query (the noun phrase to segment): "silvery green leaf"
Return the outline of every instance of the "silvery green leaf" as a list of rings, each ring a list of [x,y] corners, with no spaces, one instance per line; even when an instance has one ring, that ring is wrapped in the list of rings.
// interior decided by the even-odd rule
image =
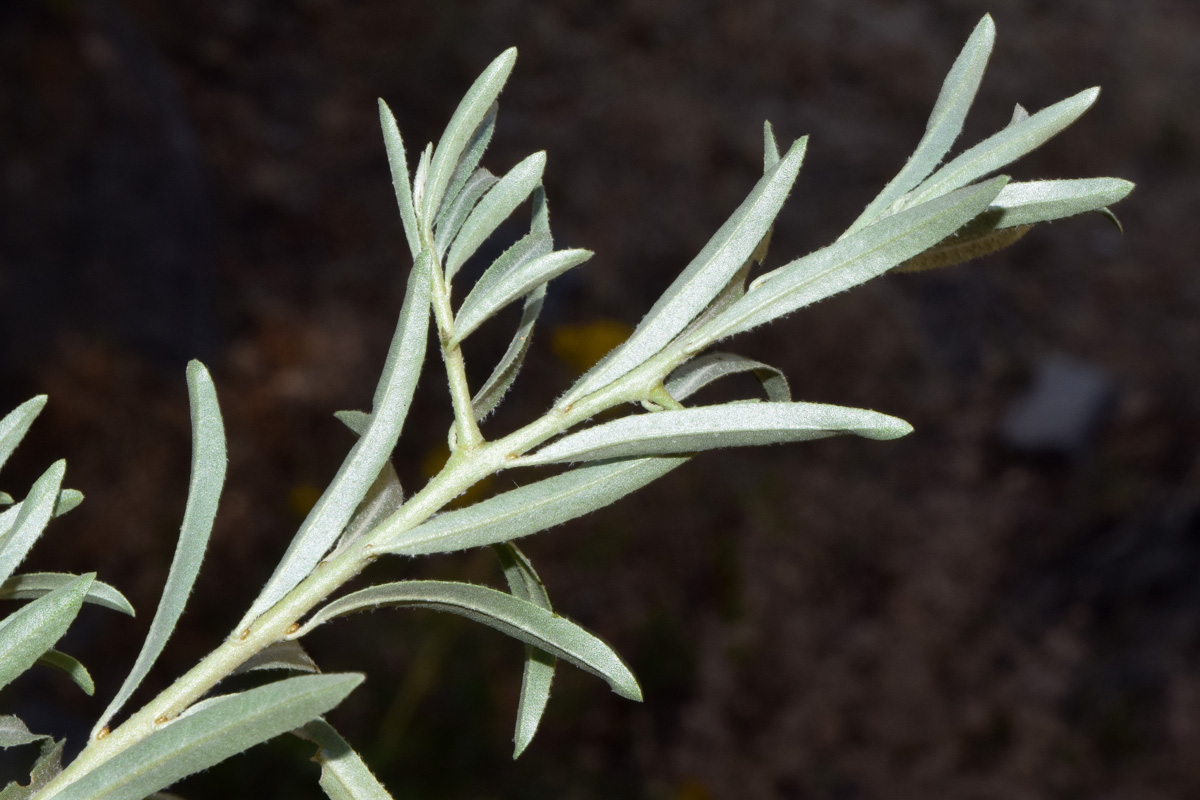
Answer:
[[[853,434],[877,440],[895,439],[912,431],[911,426],[902,420],[872,411],[816,403],[780,402],[749,404],[740,402],[627,416],[570,434],[544,447],[533,455],[517,460],[520,466],[572,461],[688,453],[718,448],[813,440],[840,434]]]
[[[52,465],[34,484],[25,500],[19,505],[8,509],[1,517],[12,517],[12,525],[0,535],[0,581],[6,580],[25,557],[52,517],[67,463],[61,460]],[[5,527],[0,522],[0,531]]]
[[[335,412],[334,416],[353,432],[360,437],[364,434],[371,422],[371,413],[355,410],[344,410]]]
[[[104,728],[134,692],[154,664],[172,634],[185,606],[199,571],[217,512],[227,464],[224,426],[212,378],[201,362],[194,360],[188,363],[187,376],[192,432],[191,474],[187,500],[177,545],[159,603],[142,647],[125,681],[94,727],[92,735]]]
[[[1035,149],[1078,119],[1095,101],[1099,94],[1099,88],[1090,88],[1046,108],[1017,123],[1012,124],[961,154],[945,165],[916,188],[904,201],[905,207],[911,207],[940,196],[998,170]]]
[[[55,794],[56,800],[140,800],[188,775],[207,768],[264,741],[303,725],[339,704],[364,679],[358,673],[293,677],[235,694],[185,717],[178,718],[85,774]]]
[[[43,596],[77,579],[80,576],[62,573],[27,573],[12,576],[0,584],[0,599],[11,600],[30,600]],[[84,601],[124,613],[132,617],[135,613],[133,608],[123,594],[113,587],[100,581],[93,581],[88,588]]]
[[[14,501],[11,495],[5,492],[0,492],[0,505],[11,505]]]
[[[388,541],[377,543],[378,551],[412,555],[451,552],[511,540],[543,530],[607,506],[658,478],[685,462],[688,458],[646,458],[595,464],[574,469],[503,493],[465,508],[446,512]]]
[[[786,377],[780,370],[758,361],[729,353],[714,352],[703,355],[686,363],[674,371],[665,382],[664,387],[670,396],[680,402],[718,379],[734,374],[752,372],[762,384],[769,402],[789,402],[791,398],[790,390]]]
[[[1063,218],[1087,212],[1099,210],[1124,198],[1133,190],[1134,184],[1125,180],[1113,178],[1095,178],[1091,179],[1055,180],[1009,183],[992,202],[992,207],[1002,212],[995,224],[995,228],[1004,228]]]
[[[478,248],[495,230],[530,194],[541,181],[547,156],[542,150],[526,158],[513,167],[484,194],[463,223],[451,247],[445,265],[445,275],[447,282]]]
[[[494,101],[483,119],[475,129],[467,146],[455,169],[442,201],[437,218],[441,217],[446,210],[449,203],[459,196],[471,175],[476,172],[485,151],[494,133],[498,111],[498,103]]]
[[[508,348],[485,383],[472,399],[472,408],[476,418],[481,420],[498,405],[516,378],[532,340],[532,332],[544,303],[547,290],[546,286],[542,285],[526,296],[520,321]]]
[[[553,246],[550,236],[541,232],[532,231],[520,238],[508,248],[480,275],[468,297],[486,297],[494,293],[509,275],[522,269],[533,260],[552,252]]]
[[[29,800],[53,778],[62,771],[61,762],[65,739],[55,741],[48,737],[42,742],[40,755],[32,767],[28,784],[22,785],[14,781],[8,784],[0,793],[0,800]]]
[[[764,121],[763,137],[764,139],[764,175],[768,172],[777,164],[780,159],[780,155],[775,135],[770,121]]]
[[[230,674],[239,674],[253,671],[270,670],[284,670],[309,673],[319,673],[320,669],[297,641],[279,641],[269,645],[244,663]]]
[[[268,582],[239,625],[243,629],[300,583],[324,557],[348,523],[371,485],[391,455],[408,412],[424,359],[428,334],[431,283],[430,279],[431,255],[426,249],[417,258],[409,277],[406,295],[375,398],[370,424],[355,444],[333,479],[304,521]]]
[[[439,140],[430,165],[423,200],[423,217],[431,222],[441,204],[443,197],[464,153],[471,144],[473,136],[492,108],[514,66],[517,54],[516,48],[509,48],[492,61],[472,85],[456,109]]]
[[[486,169],[479,169],[472,174],[459,192],[450,200],[448,205],[444,205],[435,226],[435,248],[438,258],[442,259],[470,213],[483,195],[497,183],[498,179]]]
[[[423,151],[418,163],[413,179],[413,199],[414,207],[419,211],[424,208],[423,200],[427,176],[433,150],[433,145],[431,141]],[[418,220],[418,224],[427,224],[423,217]]]
[[[53,648],[44,653],[37,659],[36,664],[60,671],[65,674],[88,696],[92,696],[95,690],[95,686],[90,674],[81,662],[69,655]]]
[[[688,349],[695,352],[714,341],[747,330],[869,280],[931,247],[984,211],[1008,179],[1000,177],[983,184],[964,188],[916,207],[888,216],[853,235],[768,273],[754,282],[744,296],[695,333],[688,341]]]
[[[1015,125],[1028,119],[1030,116],[1029,112],[1019,103],[1015,104],[1013,114],[1008,125]]]
[[[397,123],[390,109],[381,98],[378,102],[380,118],[388,161],[391,171],[394,190],[406,238],[411,254],[415,258],[421,248],[420,228],[417,221],[409,178],[406,153]]]
[[[61,490],[55,504],[53,514],[54,517],[59,517],[77,508],[85,499],[83,493],[78,490],[68,488]]]
[[[402,505],[404,497],[403,491],[396,472],[391,462],[387,460],[337,542],[335,549],[339,551],[349,546],[376,527],[381,521],[394,512]]]
[[[20,608],[0,621],[0,689],[28,669],[63,636],[78,613],[95,574],[91,573],[81,576],[44,596]]]
[[[0,748],[6,748],[24,745],[50,738],[47,734],[33,734],[21,719],[12,715],[0,715]]]
[[[512,637],[546,651],[604,679],[616,693],[629,699],[641,701],[641,691],[631,671],[608,645],[576,624],[534,604],[488,587],[456,582],[434,581],[405,581],[374,586],[351,593],[330,603],[316,612],[292,637],[299,638],[328,620],[358,611],[386,606],[421,608],[458,614],[500,631]]]
[[[47,402],[47,396],[39,395],[23,403],[0,420],[0,468],[2,468]]]
[[[551,654],[527,644],[525,661],[514,738],[514,760],[526,749],[536,732],[549,699],[557,659]],[[543,583],[526,556],[511,541],[492,545],[501,563],[510,591],[515,597],[535,604],[548,611],[552,610],[549,598]]]
[[[898,174],[869,205],[842,237],[848,236],[873,222],[897,200],[929,176],[947,154],[961,132],[965,119],[977,92],[994,44],[995,27],[991,16],[986,14],[976,27],[947,75],[927,124],[925,133],[912,155]],[[967,184],[969,179],[951,188]]]
[[[593,253],[585,249],[567,249],[553,252],[528,261],[504,275],[487,294],[473,290],[464,301],[455,320],[455,332],[451,346],[459,343],[499,310],[570,269],[590,259]]]
[[[331,800],[392,800],[392,797],[373,775],[361,757],[337,731],[323,719],[318,718],[293,731],[295,735],[318,745],[318,751],[312,758],[321,766],[320,787]]]
[[[892,272],[899,273],[917,272],[956,265],[997,252],[1016,243],[1031,229],[1031,225],[1019,225],[1014,227],[1000,228],[993,227],[1001,215],[993,208],[969,223],[956,233],[929,249],[893,268]]]
[[[746,199],[721,227],[648,312],[628,339],[607,358],[586,374],[559,402],[567,404],[612,382],[658,353],[718,296],[761,244],[794,183],[805,154],[807,136],[793,144],[786,155],[758,182]]]

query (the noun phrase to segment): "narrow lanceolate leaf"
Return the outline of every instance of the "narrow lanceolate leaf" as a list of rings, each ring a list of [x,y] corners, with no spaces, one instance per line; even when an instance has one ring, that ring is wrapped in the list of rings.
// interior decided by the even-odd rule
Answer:
[[[514,736],[514,760],[526,749],[536,732],[549,699],[557,659],[551,654],[527,644],[525,662]],[[515,597],[535,604],[548,611],[552,610],[548,595],[542,582],[527,557],[511,541],[492,546],[501,562],[510,591]]]
[[[301,637],[328,620],[354,612],[386,606],[421,608],[458,614],[495,629],[565,660],[604,679],[615,692],[629,699],[641,701],[641,691],[632,673],[610,646],[574,623],[534,604],[488,587],[456,582],[430,581],[406,581],[375,586],[352,593],[330,603],[318,611],[293,637]]]
[[[993,209],[999,209],[1001,213],[995,223],[995,228],[1005,228],[1064,218],[1092,211],[1098,211],[1125,198],[1134,189],[1134,184],[1125,180],[1113,178],[1094,178],[1093,179],[1053,180],[1010,183],[1003,188],[992,204]]]
[[[405,150],[400,132],[393,114],[385,102],[380,98],[378,104],[386,151],[392,175],[393,185],[404,231],[411,254],[415,259],[421,248],[421,238],[413,201]]]
[[[71,489],[61,489],[53,505],[52,517],[57,518],[73,510],[81,504],[84,498],[83,494],[77,490]],[[9,532],[13,529],[24,504],[19,503],[12,504],[10,499],[10,505],[0,515],[0,549]]]
[[[0,420],[0,468],[2,468],[46,403],[48,398],[44,395],[39,395],[23,403]]]
[[[213,382],[204,365],[194,360],[188,364],[187,373],[192,429],[192,462],[188,496],[178,542],[158,606],[143,645],[127,678],[93,729],[93,735],[104,727],[122,707],[150,670],[165,646],[182,614],[201,565],[214,522],[225,477],[227,460],[224,427]]]
[[[805,136],[797,141],[788,152],[757,184],[746,199],[722,226],[649,311],[628,339],[612,355],[583,377],[559,402],[569,403],[610,383],[652,357],[678,334],[722,292],[759,246],[778,214],[795,180],[804,157],[807,140]]]
[[[412,192],[414,208],[419,210],[424,208],[423,203],[425,188],[433,147],[432,143],[428,143],[421,156],[418,160],[418,164],[413,179],[413,188]],[[429,223],[422,218],[417,221],[422,227]]]
[[[474,172],[456,196],[450,198],[437,219],[435,233],[435,250],[439,259],[443,258],[468,216],[480,199],[498,180],[492,173],[485,169],[479,169]]]
[[[371,413],[355,410],[342,410],[334,413],[335,418],[342,422],[348,428],[357,435],[361,437],[365,433],[371,422]]]
[[[403,502],[404,496],[402,487],[392,463],[387,460],[334,547],[339,551],[350,546],[377,526],[380,522],[399,508]]]
[[[319,673],[320,669],[297,641],[279,641],[271,644],[249,659],[230,674],[238,674],[255,671],[270,670],[284,670],[296,672]]]
[[[688,458],[646,458],[591,465],[571,470],[498,495],[463,509],[446,512],[415,528],[376,546],[380,551],[412,555],[450,552],[507,541],[541,531],[606,506],[644,486],[684,463]]]
[[[47,734],[33,734],[21,719],[12,715],[0,715],[0,748],[6,748],[19,746],[50,738]]]
[[[188,775],[207,768],[264,741],[303,725],[336,706],[363,680],[359,674],[337,674],[294,677],[231,695],[196,712],[176,719],[65,787],[54,797],[58,800],[140,800]]]
[[[466,261],[495,230],[530,194],[541,181],[547,157],[543,150],[531,155],[513,167],[484,194],[463,223],[451,247],[445,265],[446,281],[450,279]]]
[[[6,580],[15,570],[44,530],[52,515],[57,501],[66,465],[65,461],[60,460],[54,464],[37,480],[20,506],[6,510],[5,515],[15,515],[12,526],[0,536],[0,581]]]
[[[94,693],[95,687],[90,674],[84,665],[72,656],[57,650],[51,649],[44,653],[37,660],[36,664],[56,670],[65,674],[86,694],[91,697]]]
[[[61,573],[26,573],[12,576],[0,585],[0,600],[27,600],[36,599],[78,579],[77,575]],[[124,613],[132,617],[135,613],[133,608],[123,594],[113,587],[100,581],[93,581],[88,589],[83,601]]]
[[[472,174],[476,172],[483,155],[494,133],[498,111],[498,102],[493,102],[484,118],[475,129],[455,169],[441,203],[441,207],[435,219],[441,218],[451,202],[456,200]]]
[[[1031,228],[1030,224],[1021,226],[987,230],[981,233],[957,234],[952,236],[935,246],[895,267],[892,271],[899,273],[917,272],[958,265],[999,251],[1017,243]]]
[[[500,288],[508,277],[515,272],[521,271],[531,262],[543,256],[550,254],[553,249],[552,238],[547,234],[532,230],[505,250],[479,277],[468,296],[468,300],[478,304],[480,297],[487,298]]]
[[[488,114],[501,91],[515,63],[517,52],[515,48],[509,48],[494,60],[474,82],[456,109],[438,143],[430,164],[422,205],[425,219],[432,220],[440,206],[447,188],[478,127]]]
[[[91,573],[82,576],[14,612],[0,621],[0,689],[28,669],[63,636],[78,613],[95,574]]]
[[[1090,88],[1044,109],[1019,122],[1012,124],[956,157],[932,175],[904,200],[905,207],[911,207],[964,186],[977,179],[995,172],[1035,149],[1071,124],[1093,105],[1099,94],[1099,88]]]
[[[898,199],[928,177],[947,154],[961,132],[966,117],[978,89],[994,44],[995,27],[990,15],[985,15],[978,24],[954,63],[944,82],[926,127],[926,131],[913,154],[898,174],[869,205],[842,237],[851,235],[877,219]]]
[[[525,297],[521,319],[506,351],[485,383],[472,399],[472,408],[477,420],[481,420],[499,404],[517,376],[532,341],[532,332],[543,306],[547,290],[543,284]]]
[[[70,488],[61,490],[54,506],[53,516],[57,518],[75,509],[83,502],[84,498],[83,492]]]
[[[318,718],[293,731],[295,735],[318,745],[318,752],[312,757],[321,767],[319,785],[331,800],[392,800],[392,797],[373,775],[361,757],[337,731],[323,719]]]
[[[768,400],[774,402],[787,402],[791,400],[790,389],[786,377],[780,370],[758,361],[729,353],[714,352],[705,354],[682,365],[669,376],[663,387],[676,401],[682,401],[709,384],[729,375],[751,372],[759,379],[766,393]]]
[[[713,341],[750,329],[871,279],[938,243],[985,210],[1008,179],[1000,177],[983,184],[962,189],[940,198],[885,218],[853,235],[766,274],[753,283],[744,296],[694,334],[686,343],[690,351],[699,351]]]
[[[764,174],[770,171],[780,160],[780,155],[773,127],[769,121],[764,121],[764,128],[763,132],[764,144]]]
[[[553,252],[527,262],[503,277],[492,290],[485,294],[473,291],[468,295],[455,319],[454,345],[462,341],[496,312],[540,286],[591,258],[592,251],[581,249],[568,249]]]
[[[375,399],[370,424],[353,447],[334,478],[311,511],[292,541],[275,571],[238,627],[243,628],[282,598],[311,572],[335,543],[391,455],[408,412],[424,359],[428,334],[431,255],[422,250],[409,277],[406,295]]]
[[[813,440],[841,434],[853,434],[877,440],[895,439],[912,431],[911,426],[903,420],[868,410],[813,403],[773,403],[751,404],[739,402],[727,404],[635,415],[604,423],[567,436],[518,461],[520,465],[685,453],[718,448]]]

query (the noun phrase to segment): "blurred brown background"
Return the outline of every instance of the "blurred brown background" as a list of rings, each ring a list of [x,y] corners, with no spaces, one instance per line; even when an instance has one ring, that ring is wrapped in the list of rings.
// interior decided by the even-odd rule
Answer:
[[[735,342],[734,349],[785,368],[798,398],[874,408],[911,420],[917,433],[893,444],[845,440],[708,455],[613,508],[527,542],[559,610],[606,636],[636,669],[648,701],[622,702],[595,679],[564,666],[539,737],[518,763],[509,759],[522,647],[453,617],[381,612],[329,627],[308,643],[325,670],[365,670],[370,678],[333,717],[398,797],[528,798],[1174,798],[1200,795],[1200,298],[1197,168],[1200,7],[1188,0],[689,2],[662,0],[520,2],[7,0],[0,16],[0,409],[45,392],[52,401],[3,475],[4,488],[20,494],[53,458],[68,457],[68,482],[89,498],[40,542],[30,568],[96,570],[135,602],[136,621],[89,609],[63,646],[91,666],[100,690],[89,700],[57,675],[27,677],[0,699],[35,725],[79,740],[127,671],[156,605],[183,509],[190,452],[183,364],[205,358],[220,390],[229,438],[230,474],[208,557],[190,607],[146,693],[187,668],[233,626],[352,440],[330,413],[367,406],[400,302],[407,262],[376,119],[375,97],[389,100],[412,152],[436,137],[472,78],[507,45],[521,48],[486,162],[495,172],[544,147],[556,239],[599,253],[579,274],[556,281],[529,364],[491,430],[506,429],[542,411],[614,325],[633,323],[753,185],[761,169],[761,120],[770,118],[783,141],[811,133],[808,161],[776,229],[770,266],[829,242],[901,165],[919,138],[944,73],[983,11],[996,17],[998,45],[962,142],[970,144],[1006,123],[1015,101],[1035,110],[1095,83],[1105,87],[1098,104],[1075,127],[1012,169],[1018,178],[1120,175],[1140,186],[1119,208],[1124,237],[1095,215],[1039,228],[1007,253],[948,271],[886,277]],[[307,746],[281,740],[180,785],[186,797],[318,797]],[[395,461],[409,489],[436,465],[450,418],[434,352]],[[382,565],[375,576],[432,575],[498,583],[490,553]],[[506,315],[475,338],[473,376],[485,377],[514,320]],[[1032,401],[1058,428],[1021,433],[1020,407]]]

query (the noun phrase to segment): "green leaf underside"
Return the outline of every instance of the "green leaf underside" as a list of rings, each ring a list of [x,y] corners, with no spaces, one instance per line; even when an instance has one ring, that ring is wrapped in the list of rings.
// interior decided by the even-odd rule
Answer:
[[[276,603],[304,579],[325,555],[345,528],[394,448],[408,412],[424,359],[428,334],[431,283],[430,276],[431,257],[428,251],[421,251],[410,274],[405,298],[375,398],[370,424],[355,445],[293,539],[275,571],[239,626],[243,627]]]
[[[37,660],[36,664],[59,671],[66,675],[88,696],[92,696],[95,690],[95,686],[90,674],[83,664],[73,657],[60,651],[52,649],[44,653]]]
[[[21,719],[13,715],[0,715],[0,749],[25,745],[49,738],[49,735],[32,733]]]
[[[524,668],[514,736],[514,760],[526,749],[536,732],[549,699],[557,659],[551,654],[527,644]],[[502,566],[511,593],[518,598],[535,604],[548,611],[552,610],[548,595],[542,582],[527,557],[510,541],[493,546]]]
[[[200,568],[215,519],[226,472],[227,461],[224,426],[214,385],[206,367],[194,359],[188,364],[187,375],[192,431],[192,458],[189,490],[177,545],[159,603],[142,647],[125,681],[94,727],[92,735],[104,728],[134,692],[151,669],[172,634],[185,607]]]
[[[386,152],[391,172],[394,190],[404,231],[411,255],[415,259],[421,248],[421,238],[411,190],[405,150],[400,132],[393,114],[385,102],[380,98],[378,105]]]
[[[305,724],[339,704],[363,679],[358,673],[294,677],[232,695],[186,716],[174,720],[65,787],[55,797],[59,800],[140,800],[188,775],[207,768],[255,745]]]
[[[475,173],[485,151],[493,136],[498,113],[498,101],[493,101],[488,111],[473,133],[462,156],[461,156],[450,181],[435,220],[440,220],[451,202],[456,201],[471,175]]]
[[[29,600],[41,597],[77,579],[80,576],[62,573],[27,573],[12,576],[0,585],[0,600]],[[84,601],[126,614],[132,617],[136,613],[128,600],[115,588],[100,581],[93,581],[85,596]]]
[[[1021,239],[1032,227],[1028,225],[991,230],[979,235],[955,235],[913,258],[907,260],[893,269],[894,273],[919,272],[931,269],[953,266],[997,252],[1010,246]]]
[[[479,169],[472,174],[462,189],[443,210],[438,219],[435,229],[435,250],[439,259],[443,259],[446,253],[468,216],[480,199],[499,179],[486,169]]]
[[[371,422],[371,413],[355,410],[344,410],[335,412],[334,416],[353,432],[360,437],[365,433]]]
[[[354,592],[330,603],[318,611],[292,636],[299,638],[330,619],[354,612],[388,606],[419,608],[454,613],[493,628],[563,659],[605,680],[616,693],[628,699],[641,701],[641,691],[632,673],[611,647],[576,624],[534,604],[487,587],[455,582],[433,581],[406,581],[378,585]]]
[[[5,492],[0,492],[0,505],[11,505],[14,501],[11,495]]]
[[[28,669],[63,636],[81,608],[84,597],[95,575],[91,573],[83,575],[21,608],[0,621],[0,689]]]
[[[684,463],[688,458],[646,458],[595,464],[574,469],[498,495],[463,509],[446,512],[388,541],[378,543],[377,551],[412,555],[451,552],[512,540],[552,527],[608,505],[642,487]]]
[[[813,440],[841,434],[852,434],[884,441],[911,433],[911,426],[903,420],[867,410],[812,403],[779,403],[749,404],[739,402],[628,416],[571,434],[520,460],[521,465],[686,453],[718,448]]]
[[[532,340],[532,332],[543,306],[547,291],[546,285],[542,285],[526,296],[520,321],[508,348],[487,380],[472,399],[472,409],[477,420],[481,420],[497,407],[514,381],[522,365]]]
[[[1010,125],[959,155],[928,178],[906,198],[904,206],[911,207],[964,186],[973,181],[997,171],[1040,146],[1074,122],[1093,105],[1099,94],[1099,88],[1090,88],[1050,106],[1017,123]]]
[[[540,151],[529,156],[510,169],[479,201],[463,223],[451,247],[445,265],[445,277],[448,282],[478,248],[513,212],[541,182],[546,160],[546,152]]]
[[[39,395],[23,403],[0,419],[0,468],[2,468],[47,402],[47,396]]]
[[[531,291],[590,259],[593,253],[583,249],[569,249],[554,252],[531,260],[514,269],[498,281],[494,289],[485,295],[472,292],[464,302],[455,321],[455,335],[451,346],[458,344],[490,317],[510,303],[526,295]]]
[[[284,670],[309,673],[319,673],[320,669],[297,641],[278,641],[268,646],[252,657],[230,674],[238,674],[255,671],[270,670]]]
[[[994,227],[1000,229],[1059,219],[1102,209],[1123,199],[1133,190],[1134,184],[1125,180],[1113,178],[1094,178],[1090,179],[1052,180],[1010,183],[1003,188],[992,204],[992,208],[1001,211]]]
[[[472,85],[454,112],[433,154],[425,182],[422,205],[424,219],[431,222],[440,206],[446,190],[462,157],[479,125],[487,116],[500,93],[515,63],[517,52],[515,48],[509,48],[492,61]]]
[[[686,363],[672,373],[664,384],[666,390],[676,401],[682,401],[709,384],[729,375],[752,372],[761,383],[770,402],[791,402],[791,393],[786,377],[780,370],[758,361],[729,353],[714,352],[705,354]]]
[[[761,178],[747,197],[657,301],[627,340],[577,382],[559,403],[566,403],[597,390],[626,374],[659,352],[717,297],[756,250],[773,223],[794,183],[805,155],[807,140],[806,136],[796,141],[784,157]]]
[[[395,470],[391,462],[387,460],[335,545],[335,550],[340,551],[352,545],[362,537],[373,529],[384,519],[400,507],[404,498],[403,490]]]
[[[841,238],[850,235],[872,223],[898,199],[928,177],[948,153],[961,132],[966,117],[976,95],[994,45],[995,27],[990,15],[985,15],[974,30],[948,73],[926,126],[926,131],[909,160],[895,177],[868,206]]]
[[[60,460],[52,465],[34,484],[25,500],[18,506],[8,509],[3,515],[15,515],[12,526],[0,536],[0,581],[7,580],[25,557],[45,528],[52,516],[58,499],[66,465],[65,461]]]
[[[30,779],[28,784],[22,785],[14,781],[0,791],[0,800],[29,800],[62,771],[61,763],[65,739],[54,741],[48,737],[41,743],[40,754],[30,771]]]
[[[321,767],[319,785],[331,800],[393,800],[391,796],[370,771],[361,757],[337,731],[323,719],[318,718],[293,731],[295,735],[318,745],[318,752],[312,757]]]
[[[997,195],[1007,179],[999,177],[982,184],[961,189],[921,205],[887,217],[855,234],[766,274],[753,283],[747,293],[689,339],[688,349],[695,351],[714,341],[753,328],[871,279],[938,243],[982,212]]]

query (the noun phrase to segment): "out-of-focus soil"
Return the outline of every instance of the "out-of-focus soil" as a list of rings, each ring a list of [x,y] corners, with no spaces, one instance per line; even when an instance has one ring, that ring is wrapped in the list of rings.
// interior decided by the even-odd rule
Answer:
[[[89,609],[62,646],[92,667],[99,689],[89,700],[58,676],[36,675],[0,696],[34,725],[79,739],[115,690],[143,637],[169,563],[186,493],[190,445],[183,364],[201,356],[214,372],[229,437],[229,477],[204,571],[180,628],[141,699],[192,664],[232,627],[352,440],[330,414],[369,403],[409,267],[376,121],[376,96],[392,104],[414,162],[478,71],[507,45],[521,48],[486,164],[502,171],[533,150],[548,150],[546,182],[558,243],[598,252],[577,274],[556,281],[527,368],[490,431],[536,416],[576,373],[568,341],[586,322],[633,323],[750,189],[761,169],[761,122],[768,117],[783,140],[810,133],[807,163],[775,230],[770,267],[829,242],[901,165],[919,137],[944,72],[982,12],[992,11],[1000,34],[964,143],[1006,124],[1016,101],[1034,110],[1097,83],[1105,92],[1078,124],[1012,169],[1017,178],[1121,175],[1139,187],[1119,208],[1124,237],[1097,215],[1040,227],[1012,249],[969,266],[879,280],[734,342],[735,349],[784,368],[799,399],[875,408],[911,420],[917,432],[895,443],[842,440],[707,455],[615,507],[527,541],[557,608],[610,640],[641,676],[647,702],[628,704],[591,677],[564,666],[539,737],[517,763],[509,755],[523,649],[489,631],[428,613],[365,615],[313,635],[309,648],[325,670],[364,670],[370,678],[332,717],[398,797],[722,798],[1180,798],[1200,795],[1200,301],[1197,146],[1200,133],[1200,6],[1186,0],[743,2],[263,2],[8,0],[0,19],[0,408],[46,392],[52,401],[2,478],[17,495],[56,457],[89,500],[50,529],[29,568],[99,571],[140,609],[136,621]],[[1116,387],[1111,409],[1081,453],[1034,458],[1003,447],[997,430],[1041,360],[1062,353],[1103,369]],[[318,797],[308,746],[279,741],[180,785],[183,796]],[[395,459],[405,487],[418,487],[443,446],[448,406],[434,354]],[[374,578],[423,575],[499,583],[490,553],[378,565]],[[502,316],[468,353],[475,382],[485,377],[514,320]]]

